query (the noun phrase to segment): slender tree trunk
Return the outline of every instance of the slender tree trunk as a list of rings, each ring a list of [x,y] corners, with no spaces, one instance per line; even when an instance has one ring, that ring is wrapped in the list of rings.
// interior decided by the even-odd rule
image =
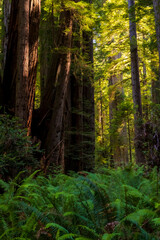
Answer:
[[[8,39],[9,31],[9,24],[10,14],[11,8],[11,4],[10,0],[5,0],[4,2],[3,0],[3,4],[4,20],[4,33],[5,31],[4,35],[3,52],[4,64],[2,65],[5,65],[7,52]]]
[[[154,99],[154,103],[159,104],[160,104],[160,1],[158,0],[153,0],[153,4],[155,16],[155,24],[157,40],[157,44],[159,56],[159,72],[158,77],[154,84],[154,95],[155,93]]]
[[[128,129],[128,138],[129,152],[129,157],[130,155],[129,161],[132,162],[132,150],[131,137],[130,124],[130,119],[128,115],[128,121],[127,125]]]
[[[142,110],[141,95],[140,88],[139,71],[138,60],[137,41],[136,25],[135,18],[135,5],[134,0],[128,0],[129,15],[130,31],[130,42],[131,62],[131,66],[132,86],[132,91],[134,106],[135,108],[134,121],[135,141],[134,139],[135,147],[135,151],[136,159],[137,163],[143,163],[145,162],[145,158],[143,152],[143,145],[144,133],[142,120]]]
[[[102,86],[101,79],[99,79],[99,83],[100,93],[100,123],[101,129],[100,133],[101,135],[101,141],[103,145],[104,142],[104,126],[103,111],[103,99],[102,90]]]

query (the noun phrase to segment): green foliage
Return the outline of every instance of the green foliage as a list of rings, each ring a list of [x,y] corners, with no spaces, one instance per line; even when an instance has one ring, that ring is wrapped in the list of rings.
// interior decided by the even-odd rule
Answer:
[[[20,128],[20,126],[17,119],[5,114],[4,115],[0,115],[0,167],[1,177],[4,178],[14,177],[17,175],[19,171],[28,170],[28,171],[32,169],[32,170],[39,167],[39,164],[35,157],[36,153],[39,153],[38,146],[33,146],[33,145],[29,137],[26,136],[26,130]]]
[[[93,239],[111,240],[109,239],[120,240],[131,239],[133,240],[152,239],[159,240],[160,211],[159,194],[155,190],[157,186],[157,171],[154,170],[150,175],[141,168],[129,166],[124,169],[110,170],[105,168],[99,169],[98,173],[85,173],[85,177],[78,174],[74,174],[70,176],[59,174],[53,177],[46,178],[42,176],[35,177],[37,171],[31,176],[25,179],[18,185],[18,178],[10,183],[6,183],[1,180],[0,184],[4,191],[0,198],[0,239],[7,240],[14,239],[28,239],[32,240],[36,239],[77,240]]]

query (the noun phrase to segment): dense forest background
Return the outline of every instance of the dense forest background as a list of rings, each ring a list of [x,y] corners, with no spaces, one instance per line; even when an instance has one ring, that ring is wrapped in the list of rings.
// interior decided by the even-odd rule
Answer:
[[[156,240],[160,239],[160,210],[159,191],[160,183],[159,178],[160,156],[160,0],[154,0],[48,0],[0,0],[0,228],[0,239],[8,240],[49,239],[92,240],[90,239],[114,240],[147,239]]]
[[[1,100],[2,112],[18,117],[22,127],[27,129],[27,135],[32,137],[32,141],[38,143],[44,151],[43,156],[38,156],[41,160],[41,166],[46,171],[51,165],[62,166],[64,172],[71,170],[76,171],[93,169],[96,163],[112,166],[118,166],[133,162],[155,166],[159,165],[159,78],[159,54],[160,50],[159,7],[159,1],[119,1],[66,1],[17,1],[5,1],[1,3]]]

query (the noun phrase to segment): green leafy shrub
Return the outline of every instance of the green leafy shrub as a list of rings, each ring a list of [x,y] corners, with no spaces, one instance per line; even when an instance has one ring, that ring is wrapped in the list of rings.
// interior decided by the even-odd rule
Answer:
[[[33,146],[31,141],[29,137],[27,137],[26,130],[20,128],[20,126],[17,119],[12,117],[8,115],[2,114],[4,115],[0,115],[0,166],[0,170],[1,178],[9,178],[7,177],[13,178],[17,175],[19,171],[33,169],[38,166],[39,166],[39,164],[35,157],[34,158],[36,152],[39,151],[37,147],[38,146]]]

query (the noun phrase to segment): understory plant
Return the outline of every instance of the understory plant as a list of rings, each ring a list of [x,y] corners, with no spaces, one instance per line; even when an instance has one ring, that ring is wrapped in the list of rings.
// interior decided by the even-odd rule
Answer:
[[[18,177],[9,183],[1,180],[0,185],[4,192],[0,196],[0,239],[7,240],[30,240],[43,239],[48,240],[52,239],[61,240],[101,240],[131,240],[156,240],[160,239],[160,221],[159,178],[156,168],[150,173],[142,168],[129,166],[123,169],[119,168],[115,170],[111,169],[101,168],[95,173],[90,173],[84,172],[77,174],[64,175],[60,173],[55,176],[44,177],[38,171],[21,181],[20,173]]]
[[[35,156],[39,153],[40,155],[40,149],[39,151],[38,145],[33,145],[30,139],[26,134],[26,130],[21,128],[20,124],[18,123],[18,119],[9,115],[5,114],[0,114],[0,178],[2,178],[6,180],[13,179],[20,171],[25,170],[27,174],[27,172],[33,172],[39,165],[38,161]]]

